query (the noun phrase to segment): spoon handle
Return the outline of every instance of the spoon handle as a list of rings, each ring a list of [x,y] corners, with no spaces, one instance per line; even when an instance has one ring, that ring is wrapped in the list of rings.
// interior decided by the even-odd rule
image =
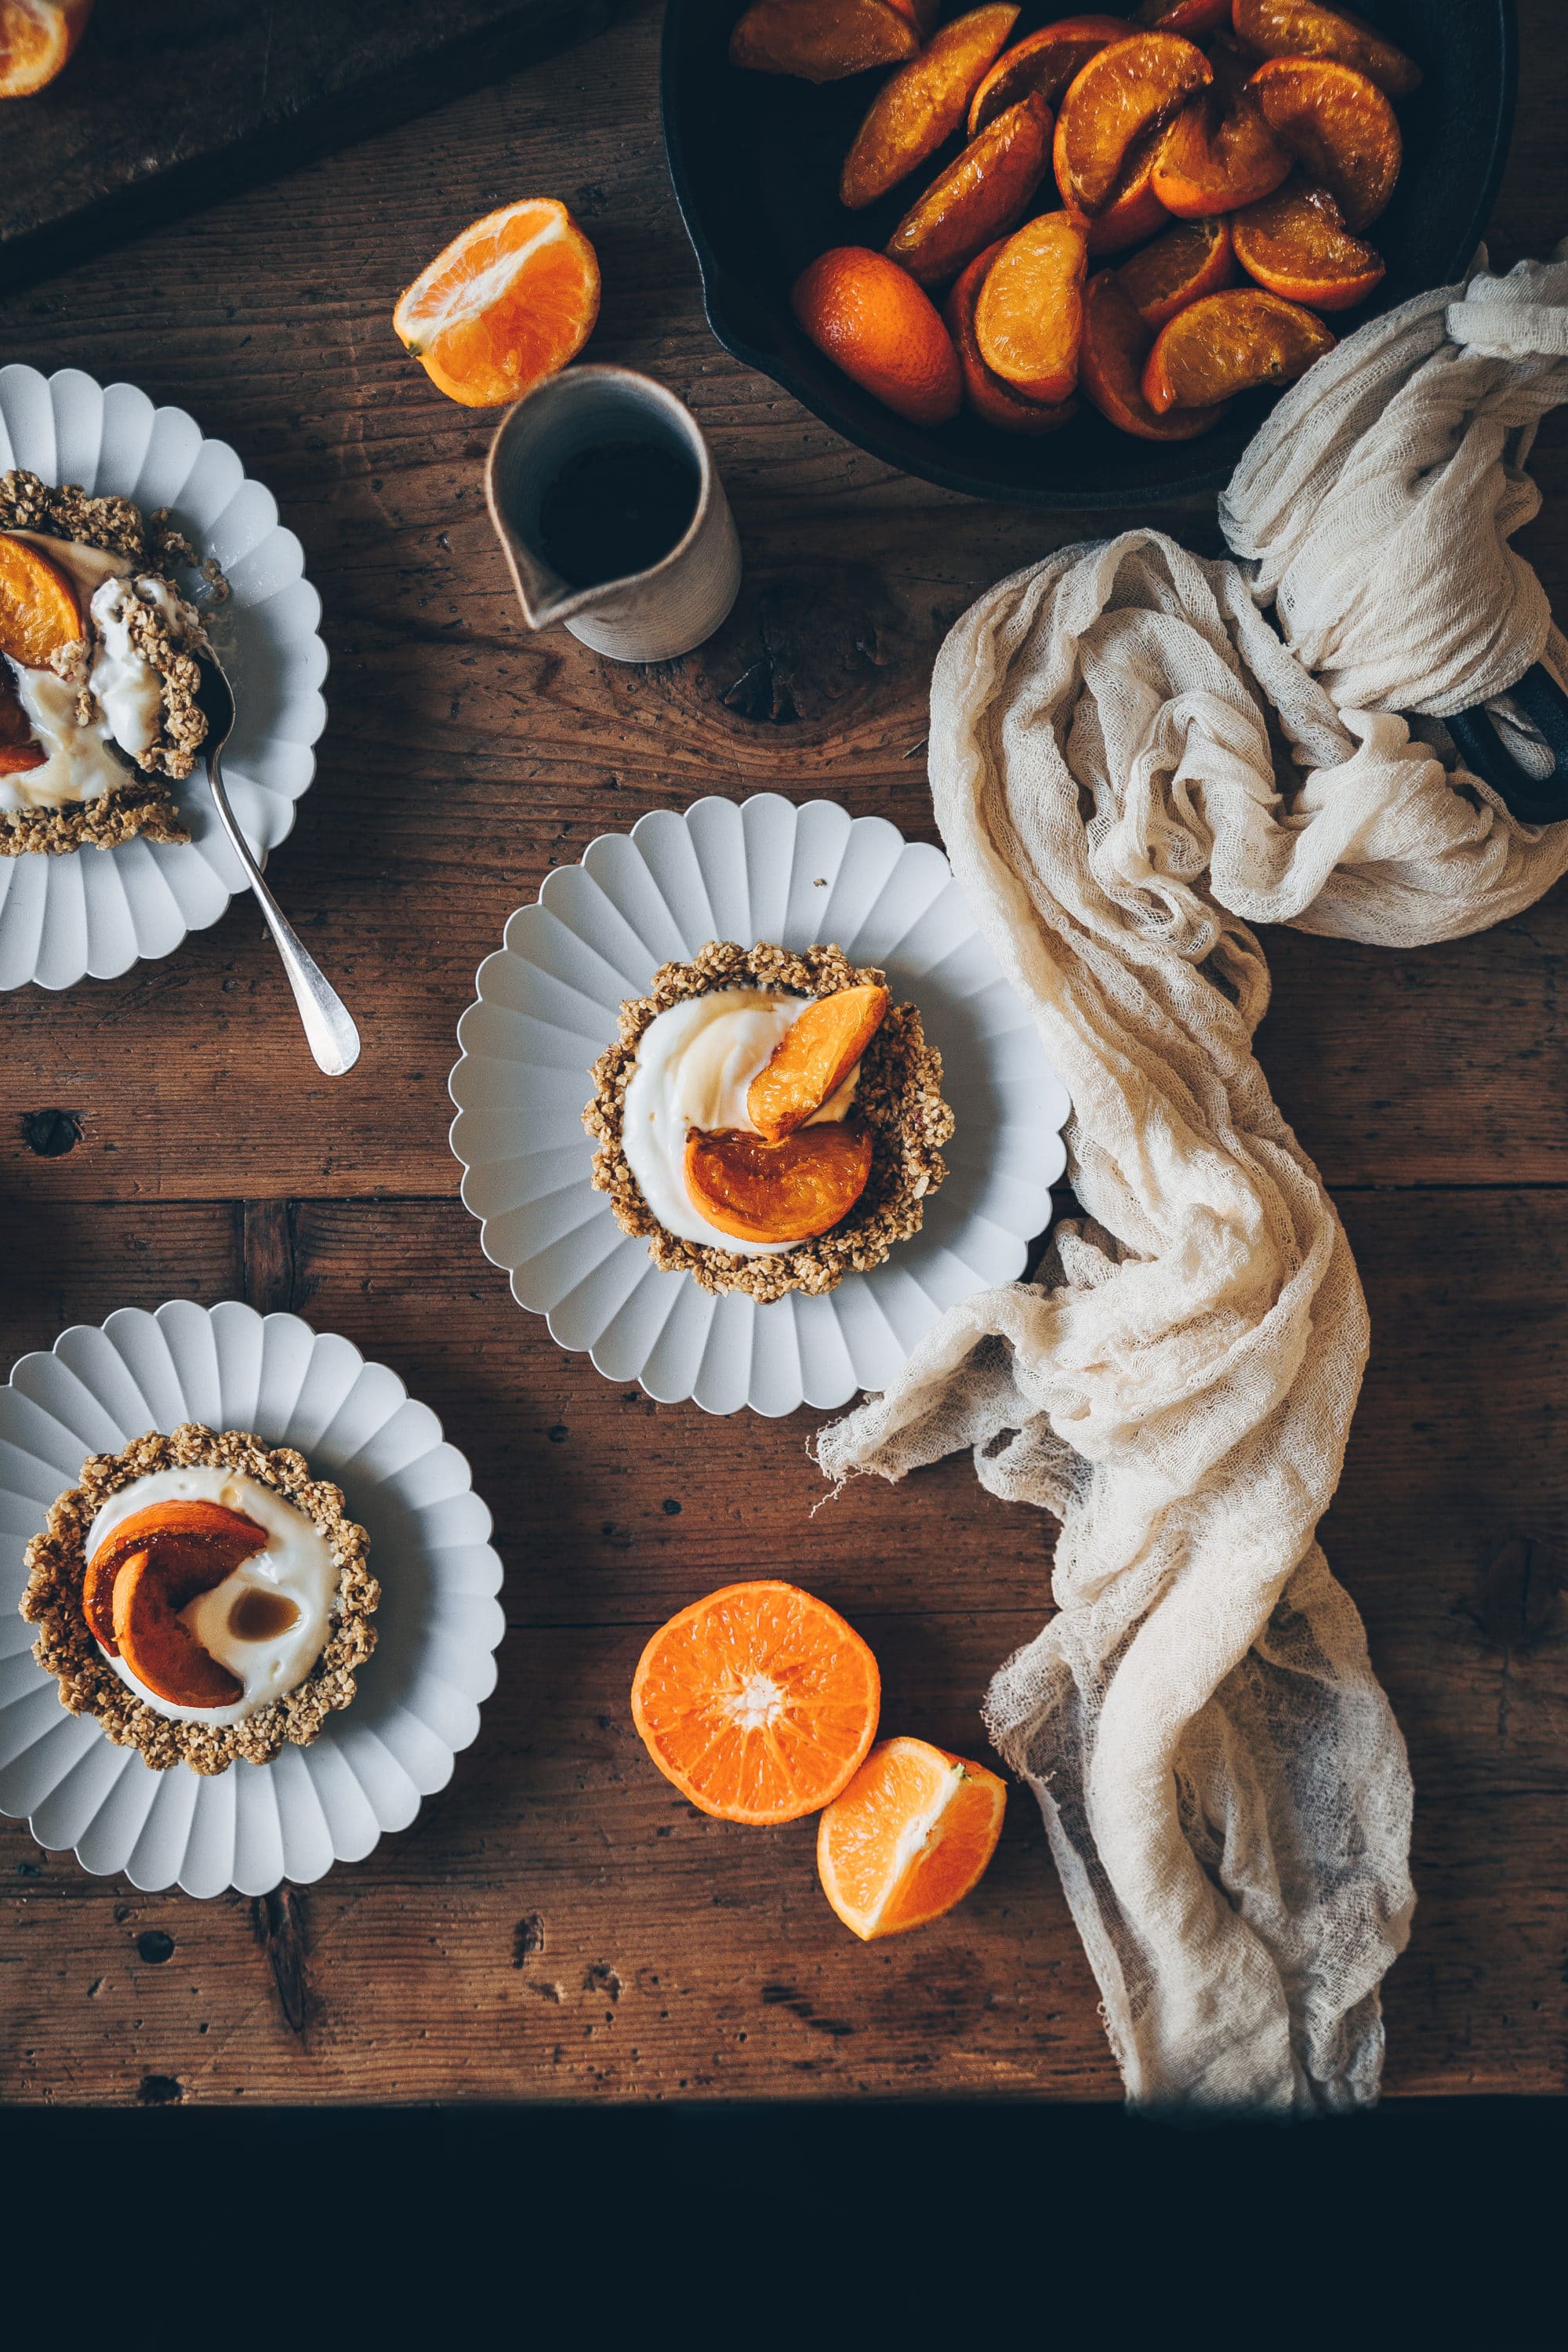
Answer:
[[[362,1047],[357,1028],[342,1002],[300,940],[268,887],[235,817],[223,785],[219,755],[215,749],[209,762],[209,778],[216,807],[228,838],[241,862],[277,947],[295,998],[310,1048],[319,1067],[329,1076],[342,1076],[354,1066]]]

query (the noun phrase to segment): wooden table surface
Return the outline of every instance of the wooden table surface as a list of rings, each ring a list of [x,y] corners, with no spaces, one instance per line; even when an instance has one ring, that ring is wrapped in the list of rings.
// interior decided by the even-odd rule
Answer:
[[[31,988],[0,1001],[5,1361],[121,1305],[242,1297],[345,1333],[438,1412],[495,1514],[509,1628],[479,1740],[409,1831],[306,1890],[203,1903],[96,1878],[0,1824],[0,2098],[110,2103],[935,2094],[1114,2096],[1094,1988],[1027,1797],[1015,1794],[998,1859],[973,1900],[933,1929],[866,1948],[841,1930],[816,1888],[811,1822],[752,1832],[700,1818],[652,1771],[628,1720],[631,1668],[650,1627],[710,1586],[758,1571],[787,1574],[840,1606],[875,1644],[885,1674],[885,1725],[985,1754],[976,1710],[989,1675],[1048,1610],[1049,1525],[984,1496],[963,1458],[829,1503],[804,1447],[815,1417],[711,1419],[608,1383],[514,1305],[458,1201],[445,1083],[476,967],[548,869],[651,807],[764,788],[833,797],[933,838],[921,757],[928,670],[945,627],[998,575],[1084,533],[1076,519],[973,505],[888,473],[715,346],[663,168],[656,102],[658,9],[642,4],[578,50],[12,299],[0,311],[0,357],[132,378],[234,444],[304,541],[332,659],[320,773],[272,878],[364,1030],[363,1059],[343,1082],[315,1075],[258,918],[243,903],[168,960],[57,997]],[[1487,935],[1406,955],[1271,931],[1276,995],[1259,1050],[1283,1107],[1335,1191],[1372,1303],[1373,1353],[1325,1545],[1363,1612],[1415,1765],[1416,1925],[1386,1988],[1391,2092],[1564,2088],[1568,1639],[1563,1367],[1568,1345],[1568,894]],[[720,638],[679,664],[616,669],[563,634],[526,634],[483,513],[479,466],[492,420],[444,401],[391,336],[393,298],[458,225],[520,192],[565,197],[600,248],[605,304],[592,354],[651,371],[695,408],[731,492],[747,563],[741,605]],[[1520,126],[1491,235],[1494,260],[1545,252],[1568,226],[1568,51],[1557,0],[1523,0]],[[1568,616],[1568,434],[1559,415],[1535,453],[1547,510],[1520,540]],[[1217,549],[1212,510],[1129,513]]]

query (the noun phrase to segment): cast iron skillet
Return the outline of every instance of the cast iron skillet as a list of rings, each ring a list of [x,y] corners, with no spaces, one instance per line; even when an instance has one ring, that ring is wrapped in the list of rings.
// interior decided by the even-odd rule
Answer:
[[[839,206],[836,184],[844,156],[881,77],[871,73],[825,86],[731,68],[726,46],[744,0],[668,0],[662,50],[662,121],[673,186],[700,267],[708,319],[718,340],[740,360],[773,379],[851,442],[894,467],[974,497],[1061,509],[1118,507],[1220,489],[1276,394],[1247,395],[1215,432],[1190,444],[1148,444],[1116,432],[1086,402],[1077,421],[1045,440],[1016,439],[963,415],[937,429],[901,421],[834,369],[794,323],[789,289],[808,260],[832,245],[883,244],[921,184],[915,180],[862,213]],[[1426,288],[1455,280],[1472,255],[1499,185],[1511,126],[1517,65],[1513,0],[1354,0],[1423,67],[1423,87],[1398,105],[1405,158],[1393,202],[1369,232],[1389,268],[1374,301],[1345,318],[1343,330]],[[1074,11],[1074,0],[1026,0],[1015,37]],[[924,169],[929,178],[950,159],[946,150]]]

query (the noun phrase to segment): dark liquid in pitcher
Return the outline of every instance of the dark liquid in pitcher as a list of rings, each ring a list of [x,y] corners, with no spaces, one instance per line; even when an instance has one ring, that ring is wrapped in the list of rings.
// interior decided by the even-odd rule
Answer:
[[[668,555],[687,532],[696,510],[700,487],[697,467],[687,456],[665,444],[620,440],[583,450],[568,460],[545,491],[541,502],[538,538],[542,557],[571,587],[584,588],[644,572]]]

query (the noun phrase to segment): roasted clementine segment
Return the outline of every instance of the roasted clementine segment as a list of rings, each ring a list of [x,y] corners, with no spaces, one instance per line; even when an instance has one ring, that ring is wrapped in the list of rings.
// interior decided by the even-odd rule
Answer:
[[[1390,100],[1367,76],[1351,68],[1329,61],[1285,58],[1271,59],[1258,68],[1249,84],[1277,140],[1302,166],[1307,180],[1330,190],[1349,229],[1358,234],[1382,213],[1394,191],[1402,162],[1402,138]]]
[[[1003,112],[980,133],[905,215],[886,247],[887,255],[924,286],[938,286],[952,278],[975,254],[1011,228],[1026,207],[1048,168],[1051,116],[1043,100],[1030,97]]]
[[[73,588],[63,572],[47,556],[22,539],[0,533],[0,650],[25,667],[47,668],[53,656],[81,638],[83,631],[80,611]]]
[[[394,330],[440,390],[465,405],[487,406],[512,401],[573,360],[592,331],[599,310],[600,276],[595,251],[564,205],[552,198],[522,199],[477,220],[448,246],[403,294],[394,310]]]
[[[89,1629],[112,1655],[114,1649],[112,1594],[120,1568],[132,1554],[144,1549],[153,1555],[177,1609],[217,1583],[243,1561],[267,1546],[267,1530],[246,1515],[211,1501],[170,1499],[134,1512],[111,1531],[86,1563],[81,1606]]]
[[[818,1826],[817,1864],[820,1881],[833,1910],[863,1941],[911,1929],[946,1914],[971,1892],[990,1863],[1000,1835],[1005,1805],[1005,1783],[988,1769],[915,1738],[901,1737],[878,1743],[845,1790],[825,1810]]]
[[[982,358],[988,367],[1030,399],[1047,403],[1064,401],[1075,387],[1082,328],[1082,290],[1087,267],[1087,244],[1082,222],[1065,211],[1037,217],[1009,238],[987,274],[975,308],[975,332]]]
[[[941,147],[963,123],[970,98],[1005,43],[1019,14],[1016,5],[991,5],[972,11],[938,33],[927,49],[885,83],[868,111],[847,159],[840,180],[840,202],[857,210],[875,201]]]
[[[1233,217],[1232,231],[1237,258],[1250,277],[1270,291],[1319,310],[1340,311],[1365,299],[1382,280],[1386,266],[1374,247],[1350,236],[1329,193],[1294,180],[1279,192]]]
[[[32,738],[29,724],[8,667],[0,663],[0,774],[21,772],[44,763],[47,754]]]
[[[1089,257],[1093,262],[1142,242],[1166,226],[1172,217],[1159,199],[1153,186],[1153,170],[1162,133],[1157,130],[1146,134],[1131,148],[1105,208],[1085,220]]]
[[[1107,46],[1089,60],[1065,93],[1057,122],[1054,145],[1056,182],[1065,204],[1090,215],[1104,210],[1110,201],[1130,151],[1143,135],[1163,125],[1194,92],[1209,84],[1213,77],[1209,62],[1192,42],[1164,32],[1146,32]]]
[[[872,1157],[871,1132],[856,1119],[800,1128],[776,1142],[741,1129],[690,1130],[684,1153],[684,1173],[689,1196],[700,1213],[720,1231],[745,1241],[779,1244],[808,1240],[837,1225],[858,1202],[869,1178]]]
[[[1231,229],[1224,217],[1180,222],[1121,265],[1116,276],[1146,325],[1156,331],[1185,305],[1230,284],[1235,277]]]
[[[0,0],[0,100],[33,95],[52,81],[68,60],[91,12],[92,0]]]
[[[1231,0],[1141,0],[1135,15],[1138,24],[1177,34],[1195,41],[1205,40],[1213,33],[1229,26],[1231,18]]]
[[[1414,61],[1356,15],[1321,5],[1320,0],[1234,0],[1233,20],[1237,36],[1257,57],[1285,57],[1325,59],[1349,66],[1367,76],[1390,97],[1408,95],[1424,78]]]
[[[1107,268],[1089,280],[1084,295],[1084,328],[1079,363],[1079,384],[1091,402],[1114,426],[1136,437],[1159,442],[1182,441],[1198,437],[1216,425],[1226,413],[1223,404],[1199,409],[1173,409],[1166,415],[1156,415],[1144,399],[1142,387],[1142,370],[1154,341],[1154,330],[1146,324],[1120,281],[1124,271]]]
[[[974,331],[974,309],[986,274],[1006,242],[1001,238],[965,267],[944,299],[942,314],[957,351],[963,379],[965,404],[981,420],[1002,430],[1026,435],[1040,435],[1056,431],[1078,414],[1078,403],[1072,398],[1050,404],[1027,399],[984,365]]]
[[[750,1082],[746,1112],[764,1139],[774,1142],[800,1128],[837,1091],[879,1028],[891,1001],[887,988],[868,984],[842,990],[815,1001],[795,1020],[763,1070]]]
[[[1127,37],[1126,21],[1108,15],[1089,14],[1062,19],[1031,34],[1004,52],[974,92],[966,126],[971,139],[1005,109],[1030,95],[1038,95],[1052,108],[1079,71],[1100,48]]]
[[[206,1651],[181,1622],[176,1611],[197,1595],[186,1589],[178,1599],[151,1551],[134,1551],[122,1560],[114,1582],[112,1630],[115,1649],[136,1679],[157,1696],[174,1706],[212,1708],[231,1704],[243,1695],[243,1684]]]
[[[1165,209],[1179,218],[1197,219],[1239,208],[1272,194],[1290,173],[1290,157],[1274,138],[1254,97],[1244,88],[1228,96],[1216,87],[1190,100],[1163,130],[1152,165],[1152,187]]]
[[[895,413],[918,425],[936,426],[957,414],[963,399],[957,356],[938,311],[910,276],[884,256],[863,247],[837,247],[819,256],[798,278],[791,297],[795,319],[815,344],[843,372]]]
[[[719,1819],[754,1824],[782,1823],[817,1810],[838,1795],[860,1766],[875,1735],[881,1695],[877,1662],[864,1640],[829,1606],[784,1581],[763,1580],[723,1587],[678,1613],[654,1634],[640,1657],[630,1695],[634,1723],[657,1767],[690,1802]]]
[[[1248,390],[1293,382],[1336,342],[1333,334],[1309,310],[1254,286],[1212,295],[1183,310],[1159,332],[1145,365],[1142,390],[1151,407],[1162,415],[1174,406],[1191,410]]]
[[[918,55],[921,36],[912,11],[884,4],[886,0],[753,0],[732,29],[729,49],[730,63],[742,68],[799,77],[820,85],[873,68],[903,62]]]

